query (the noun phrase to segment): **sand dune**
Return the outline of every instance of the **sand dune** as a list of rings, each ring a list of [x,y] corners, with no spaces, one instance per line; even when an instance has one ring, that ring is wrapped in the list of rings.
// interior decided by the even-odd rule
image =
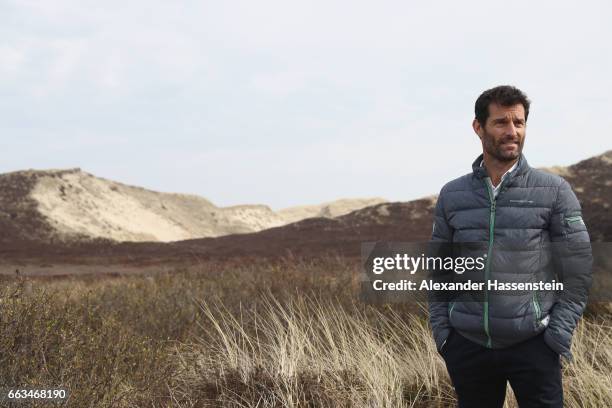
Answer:
[[[16,193],[12,191],[12,196],[3,199],[16,215],[14,224],[26,219],[38,219],[40,224],[46,224],[46,228],[33,229],[34,236],[28,235],[28,239],[36,238],[36,231],[46,230],[45,238],[52,235],[61,239],[80,238],[104,238],[116,241],[158,241],[165,242],[208,237],[216,237],[230,234],[254,232],[283,225],[310,217],[335,217],[385,200],[382,199],[345,199],[319,205],[295,207],[275,212],[265,205],[260,204],[219,207],[207,199],[194,195],[161,193],[100,178],[76,168],[65,170],[31,170],[0,175],[0,196],[5,194],[5,186],[21,186]],[[18,225],[13,225],[15,231],[24,230]],[[28,203],[27,207],[15,203]],[[28,214],[22,213],[24,208],[28,210]]]
[[[347,214],[358,209],[382,203],[388,201],[382,198],[358,198],[354,199],[341,199],[316,205],[307,205],[291,207],[279,210],[278,214],[282,216],[287,222],[295,222],[307,218],[320,217],[331,218]]]
[[[89,238],[101,238],[116,241],[148,241],[167,242],[263,232],[259,238],[247,236],[236,237],[237,241],[272,237],[284,245],[289,240],[301,243],[304,239],[321,244],[322,232],[332,234],[336,246],[338,240],[362,239],[366,236],[375,239],[392,236],[398,239],[426,239],[431,227],[430,216],[436,197],[432,196],[406,203],[388,203],[382,198],[343,199],[318,205],[297,206],[275,211],[264,205],[248,204],[220,208],[207,199],[193,195],[161,193],[96,177],[79,169],[63,170],[32,170],[0,174],[0,241],[7,243],[15,240],[32,242],[85,241]],[[573,187],[581,203],[589,225],[598,227],[592,230],[592,240],[604,240],[611,235],[609,222],[610,182],[609,175],[612,162],[612,150],[567,167],[556,167],[544,169],[564,176]],[[227,241],[221,238],[219,245]]]

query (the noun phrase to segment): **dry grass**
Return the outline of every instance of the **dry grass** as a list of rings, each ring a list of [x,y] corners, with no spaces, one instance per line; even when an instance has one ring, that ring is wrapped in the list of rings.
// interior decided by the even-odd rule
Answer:
[[[454,406],[455,400],[443,362],[435,350],[424,315],[415,314],[401,315],[393,311],[365,310],[358,305],[348,309],[338,308],[334,302],[305,298],[299,298],[285,305],[270,299],[263,307],[247,316],[235,316],[217,305],[201,304],[207,320],[213,328],[211,336],[178,350],[181,374],[176,376],[174,385],[176,404],[182,407],[218,406],[237,407],[427,407]],[[586,320],[581,322],[574,338],[575,362],[564,367],[564,384],[567,407],[602,407],[612,405],[612,331],[609,325]],[[516,402],[509,387],[506,407],[516,407]]]
[[[402,316],[392,310],[380,311],[355,305],[347,309],[339,308],[335,302],[304,297],[300,297],[284,304],[268,297],[260,309],[251,311],[245,316],[234,316],[220,305],[200,304],[206,318],[212,329],[210,336],[178,349],[180,373],[175,379],[175,397],[180,406],[221,406],[300,407],[323,406],[369,407],[447,406],[454,400],[443,365],[430,338],[426,320],[416,315]]]
[[[454,398],[443,361],[435,350],[424,311],[413,305],[366,305],[356,300],[357,277],[353,265],[338,257],[315,261],[288,259],[279,263],[255,263],[248,265],[202,265],[198,272],[181,271],[147,277],[124,277],[101,280],[92,277],[44,282],[23,280],[7,281],[0,289],[0,386],[67,387],[71,392],[67,407],[416,407],[453,406]],[[609,315],[599,311],[582,320],[576,332],[573,347],[575,362],[564,367],[566,407],[591,407],[612,406],[612,332]],[[510,394],[506,407],[516,406]]]

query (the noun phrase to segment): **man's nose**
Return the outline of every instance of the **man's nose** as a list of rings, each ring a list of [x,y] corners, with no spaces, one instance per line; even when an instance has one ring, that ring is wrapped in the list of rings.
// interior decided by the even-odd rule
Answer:
[[[517,128],[516,127],[512,121],[511,120],[506,128],[506,130],[507,134],[513,136],[517,136],[518,134]]]

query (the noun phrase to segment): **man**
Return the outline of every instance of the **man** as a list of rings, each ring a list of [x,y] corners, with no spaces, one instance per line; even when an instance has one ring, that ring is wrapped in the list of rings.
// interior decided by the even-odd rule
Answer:
[[[521,407],[563,407],[560,355],[571,362],[572,356],[570,349],[572,334],[584,310],[591,281],[592,256],[588,232],[582,218],[580,205],[569,184],[562,178],[530,167],[523,153],[530,102],[523,92],[513,86],[498,86],[482,93],[476,101],[473,128],[480,139],[483,152],[473,163],[471,173],[447,183],[440,192],[435,211],[432,244],[452,244],[453,251],[465,251],[462,245],[478,243],[471,251],[487,260],[484,270],[477,273],[485,284],[483,293],[461,293],[450,299],[438,299],[429,303],[430,321],[437,349],[443,358],[456,391],[460,407],[502,407],[508,380]],[[544,276],[564,283],[564,289],[556,291],[499,291],[487,289],[487,280],[503,280],[511,282],[533,282]],[[438,275],[438,279],[459,280],[466,277],[450,272],[449,276]]]

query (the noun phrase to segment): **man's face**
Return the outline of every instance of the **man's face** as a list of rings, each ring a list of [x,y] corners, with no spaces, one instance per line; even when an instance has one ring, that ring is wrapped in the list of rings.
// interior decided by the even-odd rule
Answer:
[[[524,107],[521,103],[511,106],[502,106],[495,103],[489,104],[489,116],[484,127],[475,119],[473,123],[473,128],[482,141],[483,149],[489,155],[500,161],[512,161],[518,158],[521,154],[525,138],[526,128],[526,123]]]

